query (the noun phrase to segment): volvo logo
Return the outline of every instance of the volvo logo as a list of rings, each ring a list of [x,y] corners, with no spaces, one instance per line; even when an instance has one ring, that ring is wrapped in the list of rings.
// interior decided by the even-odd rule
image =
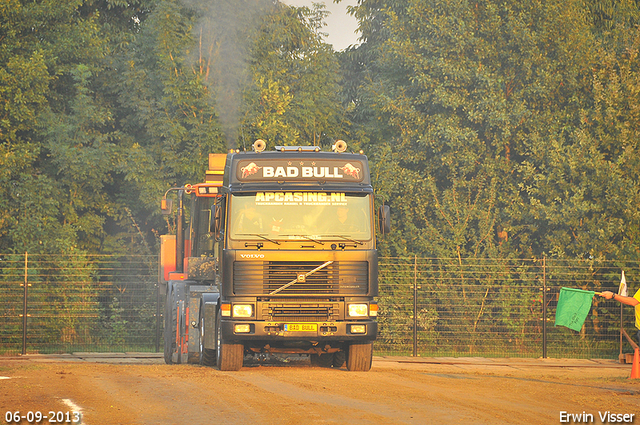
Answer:
[[[240,257],[243,259],[264,259],[266,255],[262,254],[255,254],[251,253],[253,254],[240,254]]]

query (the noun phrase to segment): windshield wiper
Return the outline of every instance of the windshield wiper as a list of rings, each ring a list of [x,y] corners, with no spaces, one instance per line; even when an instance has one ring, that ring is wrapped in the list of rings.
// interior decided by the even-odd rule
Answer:
[[[323,235],[323,237],[327,238],[336,237],[341,238],[348,241],[355,243],[359,245],[363,245],[363,242],[341,235]]]
[[[267,237],[261,234],[253,233],[242,233],[240,234],[236,234],[236,236],[256,236],[273,243],[279,245],[281,244],[277,241],[273,239]]]
[[[282,237],[300,237],[311,241],[319,244],[323,245],[325,244],[321,241],[317,239],[304,235],[294,234],[296,235],[279,235]]]

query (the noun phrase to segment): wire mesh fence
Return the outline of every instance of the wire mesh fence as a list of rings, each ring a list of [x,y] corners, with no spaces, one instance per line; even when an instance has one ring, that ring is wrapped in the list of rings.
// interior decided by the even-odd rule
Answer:
[[[2,312],[2,322],[0,326],[0,354],[33,353],[58,353],[84,351],[151,351],[156,349],[156,329],[158,300],[157,293],[157,256],[129,256],[123,257],[101,256],[33,255],[0,255],[0,308]]]
[[[566,287],[599,291],[616,290],[624,269],[631,289],[636,290],[638,263],[600,263],[590,260],[571,260],[442,259],[412,257],[398,258],[384,257],[379,259],[379,335],[374,347],[377,355],[523,357],[617,358],[621,345],[620,326],[630,331],[634,325],[633,309],[596,296],[585,324],[579,332],[553,325],[560,287]],[[86,352],[156,351],[162,346],[161,319],[164,297],[157,293],[157,256],[124,256],[16,255],[0,255],[0,354]]]
[[[571,260],[443,259],[413,257],[409,258],[380,258],[379,336],[375,352],[395,355],[517,357],[617,358],[621,348],[620,325],[629,330],[633,329],[633,309],[599,297],[594,297],[591,310],[580,332],[553,326],[560,287],[598,291],[608,290],[617,291],[623,269],[631,282],[637,281],[637,263],[600,263],[590,260]]]

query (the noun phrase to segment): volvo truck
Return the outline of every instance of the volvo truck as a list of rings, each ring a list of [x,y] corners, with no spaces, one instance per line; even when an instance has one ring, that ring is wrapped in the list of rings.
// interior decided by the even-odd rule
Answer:
[[[250,356],[289,354],[308,356],[316,364],[327,367],[345,367],[352,371],[369,371],[372,361],[373,343],[377,335],[378,266],[375,234],[386,234],[390,228],[389,207],[383,205],[376,210],[367,157],[361,153],[348,153],[346,143],[338,141],[328,153],[315,146],[278,146],[266,152],[264,141],[257,140],[252,151],[233,150],[226,154],[210,154],[205,182],[170,189],[162,200],[162,211],[175,219],[176,234],[161,236],[160,271],[159,281],[166,298],[164,317],[164,357],[167,364],[197,362],[230,371],[239,370]]]

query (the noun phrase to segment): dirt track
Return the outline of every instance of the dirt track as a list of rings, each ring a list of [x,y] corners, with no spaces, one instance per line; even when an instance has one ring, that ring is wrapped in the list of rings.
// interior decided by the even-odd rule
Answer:
[[[593,414],[593,423],[601,423],[598,412],[635,414],[633,423],[640,423],[640,380],[628,380],[631,365],[620,365],[612,361],[536,360],[425,358],[375,358],[371,372],[355,373],[340,369],[323,369],[306,363],[246,366],[240,372],[221,372],[215,369],[193,365],[168,366],[156,357],[102,358],[98,356],[30,357],[0,360],[0,405],[3,422],[7,411],[36,412],[82,410],[83,424],[249,424],[419,424],[432,423],[491,424],[559,424],[560,412]],[[53,423],[45,419],[42,424]]]

